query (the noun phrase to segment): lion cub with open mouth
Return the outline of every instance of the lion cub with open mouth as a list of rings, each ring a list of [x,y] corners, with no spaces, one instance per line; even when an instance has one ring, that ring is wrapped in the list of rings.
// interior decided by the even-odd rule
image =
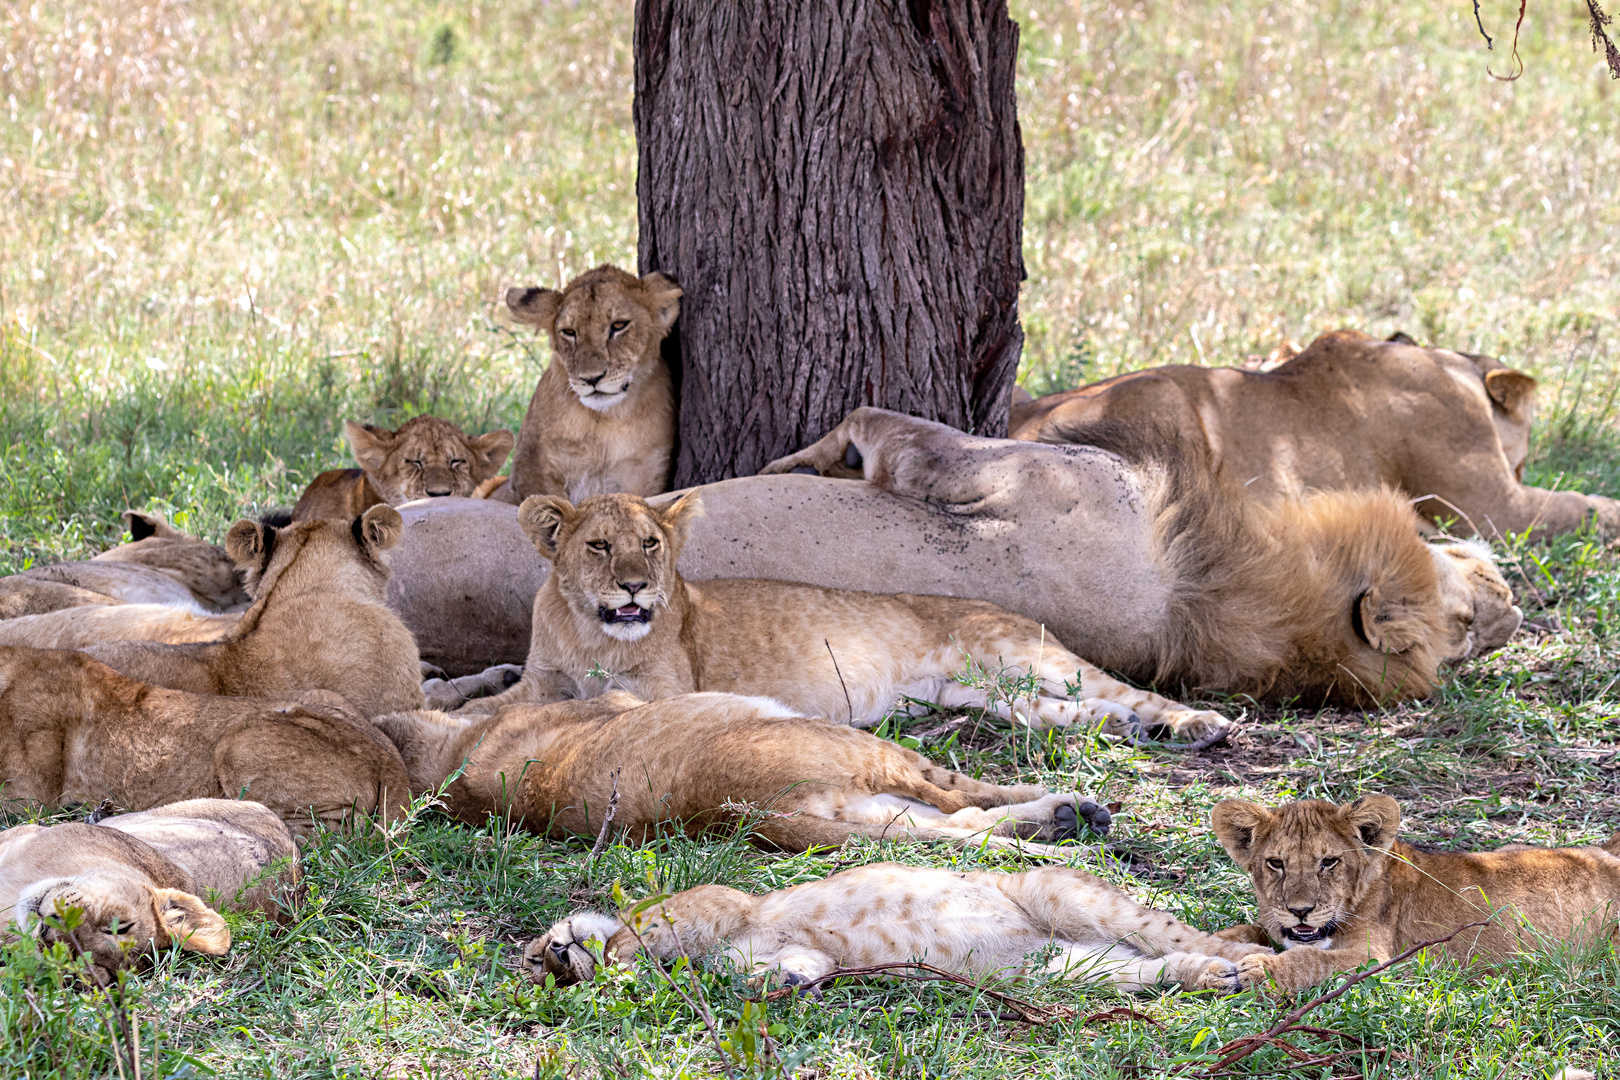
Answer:
[[[532,496],[520,506],[519,522],[553,570],[534,600],[530,650],[521,680],[496,697],[473,701],[463,712],[487,713],[509,703],[596,697],[611,685],[649,701],[702,690],[770,697],[797,711],[865,726],[876,723],[902,698],[992,710],[1005,719],[1039,729],[1080,724],[1100,725],[1103,733],[1135,738],[1144,727],[1195,740],[1219,739],[1230,725],[1223,717],[1127,686],[1070,652],[1033,621],[986,602],[930,595],[862,593],[780,581],[738,578],[687,583],[676,568],[679,551],[701,506],[696,491],[661,510],[628,493],[593,496],[576,506],[557,496]],[[431,706],[453,707],[483,683],[498,689],[498,668],[477,677],[423,686]],[[975,670],[982,675],[1035,676],[1034,684],[1011,702],[961,677]]]
[[[1239,975],[1245,987],[1274,981],[1282,990],[1299,990],[1372,961],[1385,961],[1416,944],[1456,934],[1439,948],[1457,960],[1498,959],[1557,940],[1585,940],[1614,934],[1620,907],[1620,832],[1601,846],[1547,849],[1512,844],[1492,852],[1424,852],[1395,838],[1401,819],[1399,804],[1387,795],[1369,795],[1344,805],[1305,799],[1273,809],[1235,798],[1218,802],[1212,810],[1212,828],[1226,852],[1252,876],[1261,923],[1221,931],[1234,939],[1280,942],[1285,952],[1256,954],[1239,962]],[[1476,921],[1485,925],[1455,932]]]
[[[1021,873],[965,872],[877,863],[761,896],[711,884],[680,892],[636,915],[610,916],[587,911],[562,920],[526,947],[522,966],[537,980],[551,974],[562,985],[593,978],[600,954],[607,962],[633,965],[638,950],[664,960],[719,951],[748,973],[779,975],[784,985],[805,985],[838,969],[925,962],[957,974],[1003,979],[1042,971],[1071,979],[1104,980],[1131,991],[1175,982],[1188,989],[1238,990],[1236,961],[1263,948],[1206,934],[1162,911],[1142,907],[1117,888],[1083,871],[1053,867]]]

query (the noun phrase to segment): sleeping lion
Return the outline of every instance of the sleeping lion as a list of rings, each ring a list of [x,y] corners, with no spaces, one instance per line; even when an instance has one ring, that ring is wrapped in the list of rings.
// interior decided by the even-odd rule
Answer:
[[[1235,927],[1221,933],[1234,939],[1280,944],[1285,951],[1257,953],[1238,961],[1238,974],[1245,987],[1273,982],[1284,991],[1302,989],[1371,961],[1385,961],[1419,942],[1439,939],[1475,921],[1488,924],[1461,932],[1441,947],[1457,960],[1500,959],[1548,941],[1584,940],[1613,935],[1620,910],[1620,832],[1601,846],[1546,849],[1515,845],[1480,853],[1426,851],[1396,839],[1401,817],[1399,806],[1390,796],[1370,795],[1345,805],[1305,799],[1273,809],[1233,798],[1216,803],[1212,813],[1213,832],[1230,856],[1251,875],[1259,910],[1259,925]]]
[[[298,880],[298,855],[291,835],[278,817],[259,803],[224,799],[196,799],[103,820],[98,824],[21,825],[0,833],[0,937],[11,925],[48,943],[62,941],[91,960],[93,976],[105,985],[117,969],[128,965],[155,946],[222,955],[231,947],[230,929],[215,908],[283,916],[283,903]],[[80,912],[76,925],[67,926],[72,908]]]
[[[294,521],[329,519],[349,521],[378,504],[397,506],[417,499],[472,495],[499,472],[515,441],[510,431],[498,430],[470,437],[459,426],[429,414],[407,420],[397,431],[348,420],[344,427],[353,456],[361,468],[328,470],[317,475],[297,500],[291,515]]]
[[[839,968],[903,965],[919,960],[962,975],[1002,980],[1041,971],[1069,979],[1104,980],[1131,992],[1174,982],[1189,990],[1237,991],[1237,962],[1263,948],[1206,934],[1162,911],[1145,908],[1108,883],[1076,869],[1044,868],[1022,873],[965,872],[877,863],[758,897],[718,885],[704,885],[675,894],[638,915],[583,912],[561,921],[526,947],[522,963],[533,978],[567,984],[593,979],[600,956],[608,962],[633,966],[638,951],[665,961],[684,956],[694,961],[717,949],[746,972],[777,978],[786,986],[803,986]],[[1031,959],[1053,948],[1050,958]]]
[[[521,506],[518,520],[554,571],[535,597],[531,648],[521,680],[496,697],[471,702],[465,710],[484,714],[505,704],[593,697],[616,686],[649,701],[705,689],[772,698],[795,711],[864,726],[875,724],[902,699],[989,710],[1010,721],[1038,729],[1079,724],[1099,725],[1103,733],[1134,738],[1146,729],[1194,740],[1218,738],[1230,727],[1227,719],[1118,682],[1071,652],[1035,622],[982,601],[936,596],[861,593],[787,582],[742,578],[687,582],[676,565],[690,522],[701,513],[700,495],[692,492],[660,511],[633,494],[594,495],[576,507],[558,496],[532,496]],[[1033,682],[1011,700],[987,687],[987,679],[1003,673]],[[436,680],[430,687],[441,701],[454,688]]]
[[[466,720],[435,712],[409,712],[376,718],[377,726],[400,748],[414,793],[433,792],[466,763],[443,797],[453,817],[480,826],[491,813],[537,832],[595,836],[622,770],[614,826],[644,843],[668,823],[677,823],[689,835],[751,823],[755,836],[786,851],[838,845],[851,837],[979,842],[1030,849],[1018,839],[1053,843],[1075,837],[1082,821],[1100,833],[1106,831],[1111,814],[1092,800],[1036,787],[989,784],[934,764],[916,752],[852,727],[795,714],[770,700],[715,693],[689,694],[648,703],[620,690],[587,700],[505,707],[488,719]]]

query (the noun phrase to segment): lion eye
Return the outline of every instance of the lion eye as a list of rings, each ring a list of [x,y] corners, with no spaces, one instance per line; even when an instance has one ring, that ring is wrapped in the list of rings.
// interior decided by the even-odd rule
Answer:
[[[656,549],[659,544],[659,540],[654,537],[650,537],[643,540],[642,545],[644,550],[649,551]]]
[[[610,550],[610,546],[609,542],[601,540],[595,540],[587,542],[587,547],[592,550],[605,553]]]
[[[1336,857],[1329,857],[1321,859],[1320,868],[1325,871],[1331,869],[1339,863],[1340,859]]]
[[[425,465],[424,461],[420,460],[408,460],[406,463],[419,470],[423,469]]]
[[[1283,860],[1275,858],[1267,858],[1266,865],[1270,868],[1279,872],[1285,869]]]
[[[625,330],[629,324],[629,320],[617,320],[610,325],[610,337],[616,336]]]
[[[565,339],[571,342],[575,340],[576,336],[576,332],[572,329],[559,329],[559,334]]]
[[[450,467],[454,468],[458,467],[462,467],[466,465],[466,461],[464,459],[454,458],[450,458],[449,463]]]

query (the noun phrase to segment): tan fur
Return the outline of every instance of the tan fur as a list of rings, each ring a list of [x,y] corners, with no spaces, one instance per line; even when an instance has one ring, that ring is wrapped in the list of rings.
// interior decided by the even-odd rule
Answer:
[[[194,609],[155,604],[116,604],[109,606],[79,606],[0,621],[0,644],[40,648],[81,649],[107,642],[136,640],[175,643],[218,640],[240,622],[240,614],[198,614]]]
[[[1497,852],[1441,853],[1420,850],[1396,838],[1401,816],[1398,804],[1386,795],[1370,795],[1343,806],[1308,799],[1272,809],[1232,798],[1216,804],[1211,817],[1216,836],[1232,858],[1251,874],[1259,908],[1260,928],[1287,951],[1254,955],[1238,962],[1245,987],[1274,981],[1282,990],[1299,990],[1370,961],[1384,961],[1419,942],[1439,939],[1475,920],[1488,925],[1464,931],[1440,948],[1457,960],[1493,960],[1547,943],[1613,936],[1620,902],[1620,833],[1602,847],[1543,849],[1514,845]]]
[[[191,798],[249,796],[276,811],[296,833],[308,833],[312,819],[334,826],[343,825],[355,810],[391,818],[408,800],[404,766],[392,744],[368,722],[326,693],[290,703],[193,694],[160,688],[122,675],[81,652],[0,648],[0,775],[5,803],[55,806],[73,802],[97,804],[105,798],[130,809],[144,809]]]
[[[222,547],[176,529],[162,515],[149,511],[127,510],[122,519],[133,540],[114,547],[94,557],[91,562],[137,564],[170,576],[186,588],[198,603],[208,610],[219,612],[245,607],[249,602],[241,572]]]
[[[298,878],[297,849],[284,823],[260,803],[200,798],[90,824],[27,825],[0,832],[0,933],[11,924],[48,942],[62,941],[91,958],[101,981],[149,949],[177,943],[184,949],[218,955],[229,949],[230,931],[215,909],[264,912],[279,919]],[[62,923],[75,907],[83,918],[70,932]]]
[[[404,756],[414,793],[437,791],[449,775],[467,765],[444,795],[451,815],[478,826],[491,814],[541,833],[596,836],[616,783],[619,799],[613,822],[636,842],[646,842],[667,827],[695,836],[713,828],[728,831],[757,812],[755,836],[792,852],[841,843],[851,835],[911,839],[946,839],[1006,846],[1009,838],[1053,842],[1076,837],[1080,820],[1105,829],[1110,815],[1093,801],[1036,787],[993,785],[935,765],[922,755],[851,727],[793,714],[773,701],[722,694],[690,694],[649,703],[618,690],[588,700],[506,707],[490,718],[469,721],[434,712],[403,713],[375,720]]]
[[[1529,530],[1533,536],[1572,531],[1593,516],[1608,533],[1620,532],[1620,502],[1604,497],[1526,487],[1521,481],[1535,406],[1535,380],[1490,358],[1416,346],[1408,339],[1381,341],[1356,330],[1324,334],[1297,356],[1271,371],[1172,366],[1128,373],[1094,385],[1013,406],[1009,431],[1013,438],[1054,443],[1092,443],[1096,434],[1119,426],[1171,430],[1222,469],[1251,497],[1389,485],[1418,501],[1419,514],[1435,522],[1462,517],[1461,526],[1490,538]]]
[[[805,714],[831,717],[863,726],[876,723],[904,697],[958,707],[991,708],[1008,720],[1042,729],[1081,723],[1118,735],[1137,737],[1144,725],[1193,740],[1219,736],[1230,726],[1226,719],[1120,683],[1074,654],[1034,622],[980,601],[908,594],[878,595],[755,578],[686,582],[675,564],[692,519],[702,512],[696,492],[661,511],[628,494],[593,496],[577,507],[558,497],[535,496],[524,502],[519,518],[542,556],[553,562],[553,573],[535,597],[531,647],[522,680],[504,694],[470,707],[481,712],[508,702],[591,697],[614,685],[649,700],[702,690],[766,696]],[[1010,702],[964,680],[972,669],[989,677],[1039,675],[1039,686],[1031,696]],[[612,674],[608,681],[590,674],[599,668]]]
[[[509,486],[493,496],[514,503],[534,494],[563,495],[576,500],[595,493],[626,492],[648,496],[667,490],[675,435],[674,392],[669,372],[660,355],[660,345],[678,316],[681,291],[667,276],[654,272],[639,278],[607,264],[574,278],[562,291],[538,288],[512,288],[505,300],[515,319],[548,332],[554,357],[539,379],[520,430]]]
[[[1038,969],[1072,979],[1105,980],[1130,991],[1176,982],[1187,989],[1233,991],[1237,986],[1235,962],[1260,950],[1258,946],[1222,940],[1139,904],[1112,885],[1076,869],[1046,868],[1023,873],[965,872],[877,863],[758,897],[713,884],[675,894],[638,915],[625,912],[616,917],[584,913],[562,920],[525,948],[523,966],[536,980],[551,975],[562,984],[593,978],[597,964],[586,943],[595,940],[608,961],[631,965],[640,951],[667,961],[683,956],[696,960],[717,949],[745,972],[780,978],[787,985],[801,985],[841,967],[862,967],[922,960],[958,974],[993,979],[1014,978]],[[1044,963],[1030,955],[1055,946],[1057,953]]]
[[[195,693],[283,699],[319,689],[341,694],[367,715],[420,707],[421,661],[411,634],[384,602],[389,571],[383,553],[397,542],[402,524],[397,510],[377,505],[351,523],[323,520],[296,523],[280,528],[239,520],[227,534],[227,550],[246,571],[255,602],[219,640],[184,644],[126,641],[97,645],[87,650],[98,659],[134,677],[166,687]]]
[[[329,470],[318,475],[296,502],[292,515],[294,521],[320,519],[351,520],[379,502],[397,506],[416,499],[450,496],[468,496],[499,472],[513,446],[513,433],[500,429],[480,436],[468,436],[461,428],[440,418],[426,415],[407,420],[397,431],[348,421],[344,428],[359,469]]]
[[[24,573],[0,577],[0,629],[4,628],[8,621],[68,610],[76,607],[116,605],[120,602],[111,596],[62,581],[42,580]]]
[[[1446,646],[1445,655],[1452,658],[1475,658],[1500,648],[1516,633],[1523,620],[1523,613],[1513,602],[1513,593],[1496,567],[1489,549],[1476,542],[1448,542],[1430,545],[1430,553],[1435,558],[1443,605],[1454,628],[1452,642]]]

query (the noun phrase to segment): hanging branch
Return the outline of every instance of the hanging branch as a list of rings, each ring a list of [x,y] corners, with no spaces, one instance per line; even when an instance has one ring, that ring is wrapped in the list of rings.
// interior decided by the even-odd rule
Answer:
[[[1524,64],[1517,51],[1517,43],[1526,12],[1527,0],[1520,0],[1520,6],[1518,15],[1515,25],[1511,53],[1511,58],[1516,66],[1514,73],[1506,76],[1498,75],[1487,66],[1487,72],[1490,77],[1499,81],[1515,81],[1523,74]]]
[[[1480,0],[1473,0],[1473,10],[1479,31],[1486,42],[1488,50],[1493,49],[1493,40],[1483,26],[1480,7]]]
[[[1620,79],[1620,50],[1604,29],[1613,22],[1613,17],[1605,13],[1596,0],[1586,0],[1590,20],[1589,27],[1594,51],[1599,51],[1600,43],[1612,79]]]

